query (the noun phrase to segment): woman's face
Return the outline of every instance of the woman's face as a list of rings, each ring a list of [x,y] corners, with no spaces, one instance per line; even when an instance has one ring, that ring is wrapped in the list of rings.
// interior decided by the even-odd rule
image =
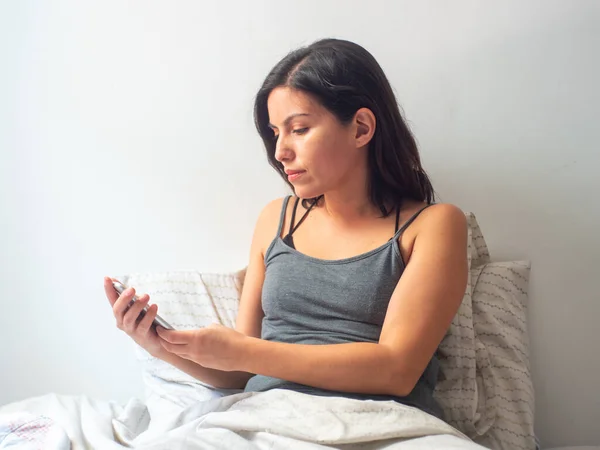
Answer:
[[[353,125],[343,126],[336,117],[305,93],[286,87],[279,87],[272,91],[268,99],[268,110],[270,122],[276,140],[275,159],[282,163],[297,196],[303,198],[312,198],[339,187],[350,180],[358,164],[366,164],[365,151],[357,148],[356,129]]]

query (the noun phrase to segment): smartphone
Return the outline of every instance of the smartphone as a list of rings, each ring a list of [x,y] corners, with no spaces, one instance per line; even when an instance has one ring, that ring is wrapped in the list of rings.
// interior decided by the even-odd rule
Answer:
[[[166,329],[173,330],[175,329],[171,325],[158,315],[157,315],[153,321],[153,325],[158,325]],[[120,294],[128,287],[117,281],[113,281],[112,283],[115,290]],[[138,296],[134,296],[131,301],[127,307],[127,309],[132,306],[134,302],[138,300]],[[140,316],[143,316],[148,310],[148,306],[147,304],[141,312],[140,311]]]

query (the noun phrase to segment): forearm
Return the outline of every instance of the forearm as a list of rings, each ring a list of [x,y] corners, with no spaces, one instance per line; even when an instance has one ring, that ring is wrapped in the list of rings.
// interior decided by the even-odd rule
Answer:
[[[324,389],[347,392],[396,395],[407,395],[412,388],[398,373],[394,355],[389,347],[380,344],[368,343],[356,343],[325,345],[306,345],[281,343],[249,338],[246,354],[241,363],[241,368],[247,371]]]
[[[225,389],[243,389],[248,381],[255,374],[241,371],[225,371],[207,368],[200,365],[190,360],[181,357],[172,353],[166,351],[156,357],[174,366],[193,377],[216,388]]]

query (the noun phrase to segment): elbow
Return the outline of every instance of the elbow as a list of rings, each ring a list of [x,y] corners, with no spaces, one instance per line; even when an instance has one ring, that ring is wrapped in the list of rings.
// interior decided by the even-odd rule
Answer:
[[[210,385],[217,389],[245,389],[246,385],[249,380],[254,374],[249,373],[245,372],[227,372],[226,376],[222,377],[214,383]]]
[[[391,394],[398,397],[405,397],[409,395],[415,387],[416,383],[408,383],[404,382],[404,383],[399,381],[396,385],[393,386],[391,390]]]
[[[394,368],[391,375],[389,380],[388,391],[391,395],[402,397],[408,396],[412,392],[416,385],[418,381],[419,377],[415,377],[414,374],[410,373],[404,368]]]

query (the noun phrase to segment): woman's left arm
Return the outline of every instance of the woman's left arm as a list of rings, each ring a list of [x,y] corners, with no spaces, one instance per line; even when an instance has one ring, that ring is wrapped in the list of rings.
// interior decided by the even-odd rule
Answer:
[[[159,335],[165,340],[165,348],[209,367],[224,370],[237,370],[279,378],[302,384],[336,391],[404,396],[411,392],[443,338],[463,298],[467,281],[467,225],[464,213],[453,205],[441,204],[432,206],[422,213],[422,222],[414,243],[410,259],[391,298],[378,344],[356,343],[325,345],[309,345],[278,343],[241,335],[234,335],[235,331],[224,327],[214,327],[200,331],[192,343],[191,336],[182,337],[185,332],[160,331]]]

